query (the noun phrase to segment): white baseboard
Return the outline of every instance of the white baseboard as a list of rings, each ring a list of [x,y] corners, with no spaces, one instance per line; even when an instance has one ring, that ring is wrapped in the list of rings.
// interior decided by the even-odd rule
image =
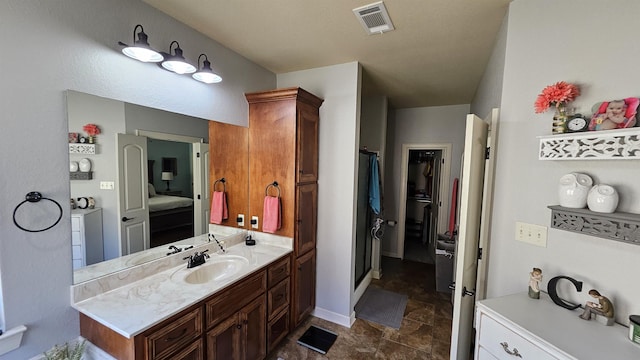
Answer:
[[[352,313],[351,316],[346,316],[317,307],[316,307],[311,315],[322,319],[345,327],[350,328],[355,320],[355,312]]]
[[[382,275],[382,269],[379,270],[381,271],[376,271],[375,269],[372,273],[372,278],[377,280],[381,279]]]

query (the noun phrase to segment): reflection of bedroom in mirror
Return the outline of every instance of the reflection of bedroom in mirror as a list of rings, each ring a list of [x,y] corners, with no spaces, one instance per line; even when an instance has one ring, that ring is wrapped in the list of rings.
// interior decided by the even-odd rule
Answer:
[[[120,257],[147,250],[154,246],[165,246],[169,243],[208,232],[209,196],[208,171],[208,120],[146,107],[69,90],[66,94],[69,132],[81,133],[84,124],[91,123],[98,125],[102,131],[93,147],[96,154],[70,154],[70,161],[79,161],[75,158],[90,158],[94,170],[92,179],[70,181],[71,197],[94,197],[96,204],[97,219],[87,219],[86,224],[96,224],[96,230],[83,228],[85,239],[94,238],[85,248],[81,246],[75,247],[79,234],[73,234],[74,248],[74,283],[120,270],[131,265]],[[120,151],[128,146],[130,140],[138,143],[140,156],[122,157]],[[102,257],[96,259],[90,246],[102,250]],[[169,183],[161,178],[164,170],[173,176]],[[131,209],[139,212],[135,215],[124,214]],[[151,256],[145,257],[146,261],[154,260]],[[134,226],[133,230],[126,229],[130,224]]]
[[[192,176],[192,149],[190,143],[161,140],[148,137],[147,144],[149,195],[150,227],[150,246],[154,247],[164,245],[179,240],[194,236],[194,227]],[[154,166],[157,162],[161,167]]]

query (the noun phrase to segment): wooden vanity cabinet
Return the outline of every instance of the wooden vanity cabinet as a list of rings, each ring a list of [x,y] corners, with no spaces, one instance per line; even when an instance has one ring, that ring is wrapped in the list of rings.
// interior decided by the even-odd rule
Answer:
[[[264,359],[267,351],[266,338],[266,299],[265,294],[267,286],[267,271],[263,269],[234,286],[215,295],[205,303],[206,319],[206,328],[210,329],[207,333],[207,359],[211,360],[216,359],[220,360],[225,359],[249,360]]]
[[[212,360],[225,360],[229,359],[240,360],[263,360],[266,356],[266,336],[265,331],[266,317],[266,307],[264,294],[259,296],[242,308],[235,314],[216,326],[207,333],[207,359]]]
[[[200,304],[182,312],[144,332],[132,338],[127,338],[81,313],[80,316],[80,334],[95,345],[101,348],[119,360],[127,360],[146,359],[153,360],[176,359],[202,359],[203,309]]]

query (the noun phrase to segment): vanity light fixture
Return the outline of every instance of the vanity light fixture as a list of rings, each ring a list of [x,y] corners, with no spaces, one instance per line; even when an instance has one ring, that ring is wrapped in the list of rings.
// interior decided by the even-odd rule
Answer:
[[[193,73],[197,70],[195,67],[187,62],[182,54],[183,52],[179,45],[178,41],[174,41],[170,44],[169,53],[165,60],[161,63],[162,67],[170,71],[174,72],[178,74],[188,74]],[[176,47],[173,51],[173,55],[170,51],[175,43]]]
[[[164,58],[160,53],[156,51],[151,48],[148,42],[148,37],[144,31],[142,25],[138,24],[134,29],[133,36],[133,44],[134,45],[130,46],[122,42],[118,42],[119,45],[126,47],[122,49],[123,54],[131,58],[144,62],[160,62],[164,60]],[[141,31],[137,33],[138,37],[138,40],[136,40],[136,32],[139,27]]]
[[[207,55],[203,53],[199,55],[198,60],[198,71],[192,74],[192,77],[196,80],[207,84],[218,83],[222,81],[222,78],[218,75],[214,73],[211,67],[211,63],[208,60]],[[204,55],[204,61],[202,66],[200,69],[200,60]]]

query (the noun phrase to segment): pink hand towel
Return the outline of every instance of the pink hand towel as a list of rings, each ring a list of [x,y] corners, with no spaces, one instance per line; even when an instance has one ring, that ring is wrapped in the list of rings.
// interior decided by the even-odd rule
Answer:
[[[269,196],[265,196],[263,207],[263,224],[262,228],[264,232],[274,233],[281,228],[281,206],[279,197]]]
[[[223,219],[228,219],[228,212],[226,200],[226,193],[219,191],[214,191],[212,199],[211,209],[210,222],[216,224],[221,224]]]

